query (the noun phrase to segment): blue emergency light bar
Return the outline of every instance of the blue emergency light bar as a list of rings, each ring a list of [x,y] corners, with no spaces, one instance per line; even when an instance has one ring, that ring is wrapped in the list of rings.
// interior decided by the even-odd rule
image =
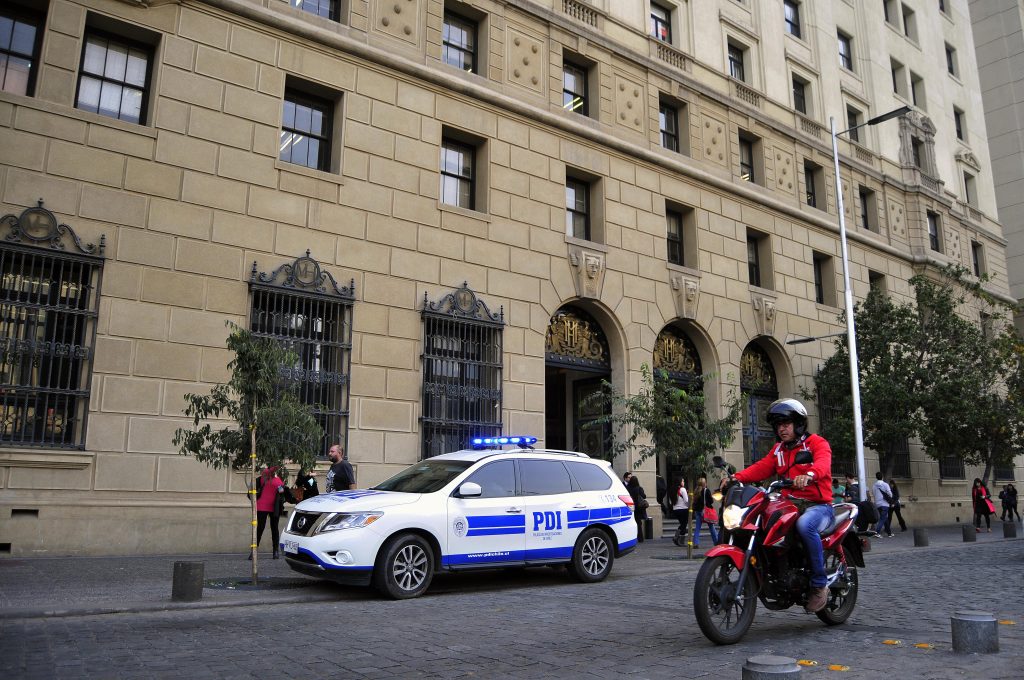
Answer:
[[[479,449],[509,445],[529,447],[537,442],[537,437],[529,436],[501,436],[495,437],[472,438],[471,442],[473,449]]]

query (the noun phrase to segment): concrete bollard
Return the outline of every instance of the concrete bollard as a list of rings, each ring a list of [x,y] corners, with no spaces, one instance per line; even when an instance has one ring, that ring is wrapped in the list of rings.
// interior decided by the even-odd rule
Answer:
[[[174,563],[171,601],[179,601],[188,602],[201,600],[204,580],[204,562],[192,562],[178,561]]]
[[[929,536],[926,528],[914,528],[913,531],[914,547],[925,547],[929,546]]]
[[[963,524],[962,526],[963,542],[976,542],[977,538],[977,533],[976,529],[973,525],[969,524]]]
[[[794,659],[785,657],[769,655],[759,655],[748,658],[742,668],[741,680],[767,680],[800,678],[801,668]]]
[[[1017,528],[1015,523],[1012,520],[1008,522],[1003,521],[1003,538],[1017,538]]]
[[[995,653],[999,652],[997,621],[991,613],[976,611],[961,611],[955,613],[951,620],[952,645],[954,653]]]

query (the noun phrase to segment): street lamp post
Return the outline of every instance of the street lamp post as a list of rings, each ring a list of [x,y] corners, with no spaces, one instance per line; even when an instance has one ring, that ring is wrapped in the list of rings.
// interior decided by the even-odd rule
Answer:
[[[835,118],[830,116],[831,137],[834,163],[835,180],[845,295],[846,333],[848,345],[853,413],[853,420],[856,460],[858,473],[860,502],[865,500],[867,481],[864,458],[858,359],[855,329],[853,298],[849,270],[849,260],[838,150],[838,135],[847,133],[864,126],[871,126],[900,116],[910,111],[910,106],[905,106],[875,117],[860,125],[837,132]]]

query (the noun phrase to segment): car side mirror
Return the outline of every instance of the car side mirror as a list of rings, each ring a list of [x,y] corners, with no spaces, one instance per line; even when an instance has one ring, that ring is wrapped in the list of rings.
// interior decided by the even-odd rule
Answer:
[[[794,460],[794,464],[809,464],[813,463],[813,456],[812,452],[808,449],[804,448],[798,452]]]
[[[465,482],[458,488],[458,496],[462,498],[480,497],[482,494],[482,489],[479,484],[472,482]]]

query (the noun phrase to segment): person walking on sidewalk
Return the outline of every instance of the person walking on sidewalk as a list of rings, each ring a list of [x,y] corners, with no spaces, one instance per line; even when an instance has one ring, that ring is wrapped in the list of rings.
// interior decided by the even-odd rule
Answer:
[[[634,505],[634,517],[638,529],[637,542],[644,542],[644,525],[647,518],[647,508],[649,504],[645,492],[636,476],[630,474],[627,486],[627,490],[633,501]]]
[[[707,514],[716,514],[714,508],[714,500],[705,478],[700,478],[694,494],[693,512],[695,513],[694,548],[699,547],[702,522],[707,523],[711,537],[712,546],[717,545],[718,541],[717,520],[717,515],[713,519]]]
[[[894,516],[896,517],[902,532],[907,531],[907,525],[902,515],[901,510],[902,504],[900,500],[900,494],[899,489],[894,479],[890,479],[889,485],[891,492],[891,499],[889,516],[885,527],[887,535],[892,536],[891,525]]]
[[[676,480],[669,494],[673,515],[678,520],[679,525],[673,538],[673,543],[678,546],[684,546],[688,528],[690,501],[688,493],[685,487],[685,479],[681,477]]]
[[[1021,516],[1018,510],[1018,495],[1014,485],[1012,483],[1005,486],[1006,498],[1005,502],[1008,510],[1009,519],[1012,523],[1015,513],[1018,521],[1021,521]]]
[[[987,532],[991,533],[991,516],[994,515],[994,507],[990,499],[990,492],[980,478],[975,478],[972,489],[972,499],[974,514],[974,521],[976,532],[980,533],[981,518],[984,517],[986,525]]]
[[[257,488],[257,499],[256,503],[257,515],[257,531],[256,544],[259,545],[266,524],[269,518],[273,548],[273,559],[279,559],[280,529],[280,516],[284,498],[285,486],[278,474],[278,467],[266,467],[262,472],[256,484]]]
[[[889,517],[890,507],[892,500],[892,494],[888,483],[884,481],[882,471],[876,472],[876,481],[872,488],[874,496],[874,501],[879,517],[874,529],[875,534],[879,537],[884,528],[888,537],[893,537],[889,525]]]

